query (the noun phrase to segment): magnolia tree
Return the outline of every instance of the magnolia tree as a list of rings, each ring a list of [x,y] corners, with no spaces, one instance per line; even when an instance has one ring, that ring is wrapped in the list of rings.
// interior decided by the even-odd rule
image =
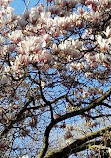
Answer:
[[[27,3],[24,12],[20,15],[14,14],[14,10],[10,5],[11,0],[0,0],[0,158],[55,158],[82,157],[86,158],[98,157],[105,158],[111,155],[111,98],[110,99],[111,91],[111,18],[111,0],[44,0],[42,4],[38,0],[35,6],[28,10],[28,5],[30,1]]]

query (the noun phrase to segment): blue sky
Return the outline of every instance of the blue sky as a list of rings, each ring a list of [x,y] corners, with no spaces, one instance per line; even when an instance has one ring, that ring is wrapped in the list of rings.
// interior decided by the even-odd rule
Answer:
[[[14,13],[20,14],[24,11],[25,5],[23,1],[24,0],[13,0],[10,4],[10,6],[14,8]],[[44,3],[45,0],[34,0],[30,0],[30,3],[28,8],[30,8],[36,4],[37,4],[38,1],[41,1],[39,2]],[[28,1],[29,0],[25,0],[26,4]]]

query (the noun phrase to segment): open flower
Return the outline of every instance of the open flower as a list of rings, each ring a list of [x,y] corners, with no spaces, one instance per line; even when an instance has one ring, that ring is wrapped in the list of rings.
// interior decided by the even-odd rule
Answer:
[[[0,5],[4,6],[8,6],[8,4],[13,0],[0,0]]]
[[[41,38],[34,36],[28,36],[30,37],[25,37],[27,38],[18,44],[19,48],[18,47],[18,52],[22,54],[33,53],[37,53],[41,50],[44,40]]]
[[[103,52],[108,50],[109,48],[109,46],[111,39],[103,39],[101,35],[98,35],[97,37],[97,41],[100,47],[101,51],[103,51]]]
[[[51,59],[51,55],[47,50],[43,50],[39,57],[40,62],[44,61],[42,62],[46,63],[50,63]]]
[[[19,18],[18,25],[22,27],[26,26],[27,22],[25,19],[25,18],[22,17],[20,20]]]
[[[51,38],[52,37],[48,34],[45,34],[43,37],[46,42],[49,42]]]
[[[40,16],[38,11],[37,8],[33,7],[34,8],[31,8],[29,16],[30,22],[33,23],[37,21]]]
[[[111,35],[111,28],[109,28],[109,26],[105,29],[107,30],[102,32],[107,36],[105,37],[110,37]]]
[[[22,40],[23,36],[22,31],[20,30],[14,30],[16,31],[12,31],[12,32],[8,34],[9,39],[13,42],[16,43],[18,43]]]

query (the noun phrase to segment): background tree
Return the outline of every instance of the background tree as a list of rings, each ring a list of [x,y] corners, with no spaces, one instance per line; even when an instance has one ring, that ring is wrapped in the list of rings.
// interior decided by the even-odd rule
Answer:
[[[0,87],[0,157],[7,158],[25,157],[46,158],[68,158],[69,156],[74,157],[103,157],[111,155],[110,143],[111,139],[111,109],[111,101],[110,97],[111,91],[111,38],[111,0],[106,0],[48,0],[41,3],[38,0],[35,6],[28,10],[29,0],[27,4],[24,0],[26,7],[24,11],[20,16],[13,13],[13,8],[8,5],[13,0],[1,0],[0,3]]]

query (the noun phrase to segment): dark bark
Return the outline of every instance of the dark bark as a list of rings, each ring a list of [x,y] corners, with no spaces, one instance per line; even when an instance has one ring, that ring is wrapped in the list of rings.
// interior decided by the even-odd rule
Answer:
[[[50,132],[54,125],[66,119],[79,115],[84,114],[84,112],[86,112],[94,108],[102,103],[106,98],[110,96],[111,92],[111,87],[110,90],[106,92],[106,93],[96,100],[87,106],[79,110],[71,112],[61,116],[58,118],[52,121],[51,122],[47,127],[45,132],[44,137],[43,147],[41,152],[38,157],[39,158],[44,158],[45,155],[48,149],[48,141]],[[86,137],[81,138],[75,141],[75,142],[68,146],[64,148],[59,151],[52,153],[51,154],[49,158],[57,158],[61,156],[63,156],[63,157],[70,154],[74,152],[74,149],[83,144],[84,143],[85,143],[89,140],[91,140],[97,137],[99,137],[101,132],[106,130],[110,128],[111,128],[110,126],[106,128],[99,131],[95,132],[91,134]],[[46,158],[48,158],[47,156]]]
[[[111,126],[109,126],[107,127],[102,129],[87,135],[80,138],[75,141],[69,145],[63,148],[53,152],[47,154],[44,158],[60,158],[58,157],[65,158],[63,157],[67,155],[69,156],[74,153],[76,153],[82,151],[86,149],[88,149],[89,145],[91,145],[89,146],[99,144],[103,141],[97,141],[89,142],[95,138],[102,136],[105,132],[105,131],[109,131],[110,133],[111,129]]]

